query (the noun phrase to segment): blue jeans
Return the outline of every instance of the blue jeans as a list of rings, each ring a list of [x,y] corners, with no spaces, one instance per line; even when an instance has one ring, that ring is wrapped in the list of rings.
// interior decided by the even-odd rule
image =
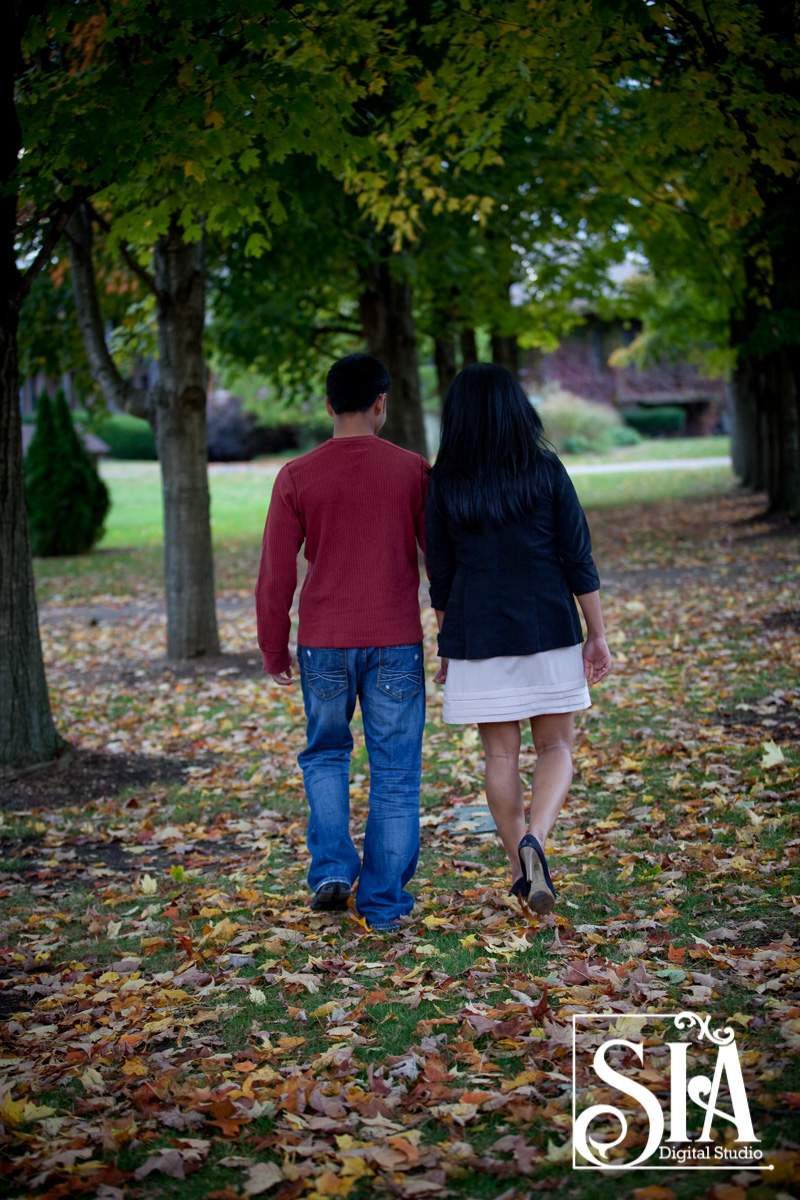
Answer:
[[[357,908],[372,927],[387,927],[392,920],[411,911],[415,898],[403,889],[415,872],[419,853],[419,797],[421,777],[421,749],[425,715],[425,697],[422,644],[378,648],[334,649],[298,647],[301,682],[307,720],[307,746],[298,757],[310,809],[307,842],[312,860],[307,882],[314,891],[329,881],[358,882]],[[359,698],[370,768],[369,812],[366,829],[362,865],[350,834],[349,770],[353,740],[349,725]]]

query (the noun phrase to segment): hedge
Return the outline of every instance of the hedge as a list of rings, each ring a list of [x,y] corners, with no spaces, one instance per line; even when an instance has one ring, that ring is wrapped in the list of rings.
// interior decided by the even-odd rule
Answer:
[[[144,460],[157,460],[157,454],[153,431],[148,421],[126,414],[112,414],[97,430],[97,434],[109,447],[111,456],[117,459]]]
[[[663,405],[637,409],[624,413],[624,421],[641,435],[648,437],[654,437],[666,435],[678,435],[682,433],[686,424],[686,411],[682,407],[671,405]]]

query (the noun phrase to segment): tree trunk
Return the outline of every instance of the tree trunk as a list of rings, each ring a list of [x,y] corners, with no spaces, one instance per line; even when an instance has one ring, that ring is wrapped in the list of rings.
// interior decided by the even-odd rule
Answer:
[[[492,360],[495,364],[503,366],[511,371],[517,379],[519,375],[519,349],[516,336],[507,336],[492,333],[491,338]]]
[[[206,421],[207,372],[202,346],[205,306],[205,288],[203,243],[187,243],[175,219],[168,233],[157,241],[155,250],[159,351],[159,378],[152,395],[157,449],[161,465],[164,506],[164,551],[167,612],[167,658],[186,659],[221,653],[216,619],[207,462]]]
[[[381,434],[398,445],[427,457],[427,448],[420,388],[415,327],[412,309],[412,290],[409,282],[392,276],[388,259],[383,258],[360,270],[365,287],[359,302],[360,317],[368,350],[386,365],[392,376],[392,385],[387,405],[387,420]]]
[[[761,445],[760,415],[758,411],[753,379],[754,365],[749,358],[740,357],[733,378],[733,402],[732,452],[733,468],[743,487],[753,491],[763,490],[764,484]]]
[[[434,341],[434,357],[437,376],[437,388],[440,400],[444,401],[457,373],[456,350],[454,337],[448,334],[437,337]]]
[[[462,362],[462,368],[474,364],[478,362],[478,356],[475,331],[474,328],[466,328],[461,330],[460,335],[460,343]]]
[[[39,635],[24,486],[17,348],[20,278],[15,259],[14,236],[17,196],[12,182],[21,138],[14,107],[14,69],[8,59],[14,43],[9,38],[0,57],[6,136],[0,159],[0,218],[3,240],[0,246],[0,766],[13,769],[52,761],[64,745],[53,725]]]
[[[72,217],[68,227],[76,308],[92,376],[109,403],[147,417],[153,424],[161,467],[164,514],[165,583],[167,616],[167,658],[181,659],[220,654],[215,608],[213,558],[210,530],[206,437],[206,371],[202,343],[205,307],[205,281],[202,243],[186,243],[176,220],[155,246],[156,273],[150,284],[156,298],[160,362],[158,383],[147,393],[137,390],[121,377],[106,345],[92,258],[92,227],[89,213],[83,208]]]

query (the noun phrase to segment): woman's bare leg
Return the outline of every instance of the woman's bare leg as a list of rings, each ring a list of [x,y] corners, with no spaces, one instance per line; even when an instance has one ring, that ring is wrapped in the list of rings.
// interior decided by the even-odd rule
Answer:
[[[572,750],[574,733],[574,714],[569,713],[544,715],[531,718],[531,727],[537,762],[533,775],[532,800],[530,811],[530,831],[543,848],[566,798],[573,776]]]
[[[479,728],[485,755],[485,787],[488,804],[510,863],[513,882],[522,875],[518,851],[519,842],[526,833],[523,792],[519,772],[519,757],[521,741],[520,724],[516,721],[479,723]]]

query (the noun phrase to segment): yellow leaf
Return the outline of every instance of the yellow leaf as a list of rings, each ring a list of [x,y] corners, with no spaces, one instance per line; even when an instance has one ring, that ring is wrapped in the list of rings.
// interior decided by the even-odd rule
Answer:
[[[781,748],[772,740],[768,740],[762,744],[762,753],[761,764],[766,770],[786,762]]]
[[[513,1079],[504,1081],[501,1085],[501,1092],[506,1093],[512,1091],[524,1086],[528,1086],[535,1083],[542,1073],[534,1069],[522,1072]]]
[[[140,880],[140,886],[143,893],[147,895],[151,895],[156,893],[158,886],[156,879],[148,874],[144,874]]]
[[[0,1118],[7,1123],[15,1125],[21,1123],[24,1119],[24,1112],[26,1104],[25,1100],[14,1101],[9,1091],[4,1096],[0,1105]]]
[[[263,991],[254,987],[250,987],[248,994],[248,997],[251,1002],[257,1004],[265,1004],[267,1001],[267,997]]]
[[[135,1077],[140,1077],[147,1074],[147,1069],[146,1065],[141,1058],[133,1057],[124,1062],[122,1069],[124,1075]]]
[[[55,1111],[52,1107],[46,1106],[36,1106],[32,1101],[27,1101],[24,1106],[23,1115],[23,1120],[26,1122],[40,1120],[53,1115]]]
[[[467,948],[479,943],[478,937],[474,934],[470,933],[464,938],[458,940],[463,947]]]
[[[143,1031],[147,1033],[154,1032],[161,1032],[172,1025],[174,1022],[174,1018],[172,1016],[160,1019],[154,1021],[146,1022],[143,1027]]]
[[[212,941],[227,944],[238,930],[240,927],[237,923],[233,922],[227,917],[223,917],[212,930],[209,936]]]
[[[433,915],[430,915],[422,919],[422,923],[429,929],[452,924],[449,918],[437,917]]]
[[[561,1146],[557,1146],[552,1140],[548,1140],[546,1156],[547,1161],[553,1163],[566,1163],[572,1161],[572,1137],[568,1141]]]
[[[211,125],[218,130],[225,124],[225,119],[217,110],[210,110],[206,113],[205,122],[207,125]]]

